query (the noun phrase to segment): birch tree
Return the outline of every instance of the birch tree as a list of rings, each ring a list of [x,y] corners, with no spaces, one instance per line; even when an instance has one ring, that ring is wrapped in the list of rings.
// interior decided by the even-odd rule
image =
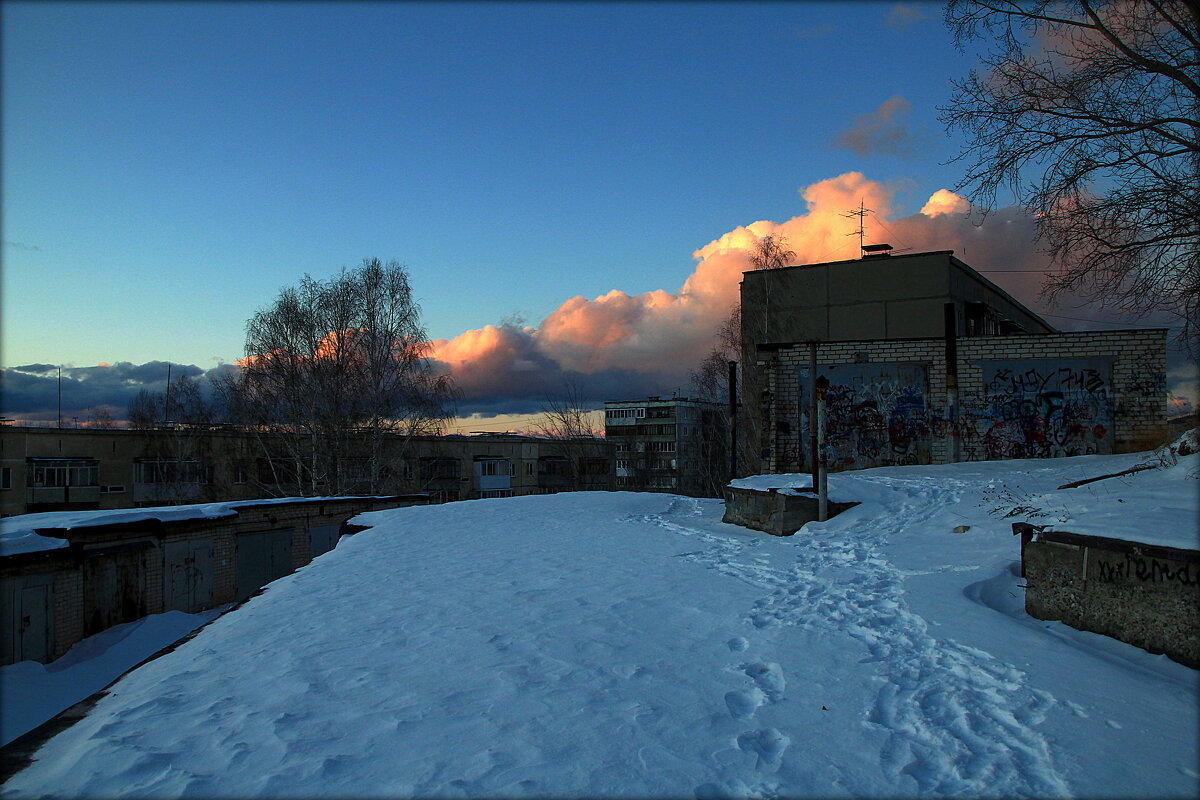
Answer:
[[[261,455],[270,471],[269,484],[281,491],[317,495],[384,491],[412,437],[439,434],[452,414],[457,392],[448,376],[433,373],[429,359],[430,345],[405,269],[394,261],[384,264],[378,259],[364,259],[362,265],[324,281],[305,275],[296,286],[284,288],[273,303],[257,312],[248,323],[242,369],[224,387],[232,417],[263,433]]]
[[[986,209],[995,206],[998,191],[1006,187],[1036,217],[1038,234],[1055,267],[1043,287],[1051,299],[1069,290],[1137,317],[1164,310],[1181,318],[1183,342],[1197,355],[1196,325],[1200,318],[1200,6],[1193,0],[1073,0],[1066,2],[1002,0],[953,0],[947,4],[946,22],[961,48],[979,41],[991,45],[979,68],[957,83],[951,102],[940,111],[950,130],[965,134],[966,146],[956,160],[967,169],[957,189],[966,189],[973,203]]]

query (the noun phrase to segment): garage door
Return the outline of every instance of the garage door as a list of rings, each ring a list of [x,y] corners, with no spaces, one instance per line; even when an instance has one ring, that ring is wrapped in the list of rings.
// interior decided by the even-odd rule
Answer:
[[[178,610],[193,613],[212,607],[212,580],[213,574],[212,541],[208,539],[197,539],[166,543],[164,547],[165,584],[164,589],[164,600],[165,610]]]
[[[278,578],[288,574],[292,571],[292,544],[293,528],[237,533],[236,578],[237,601],[243,600],[265,585]]]
[[[52,654],[53,642],[53,576],[48,574],[0,579],[0,664],[9,664],[27,660],[47,661]]]

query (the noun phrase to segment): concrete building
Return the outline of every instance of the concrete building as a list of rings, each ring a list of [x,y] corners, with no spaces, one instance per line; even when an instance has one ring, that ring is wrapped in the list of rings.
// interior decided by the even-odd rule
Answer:
[[[809,425],[816,377],[826,377],[827,460],[832,470],[891,465],[1135,451],[1158,443],[1166,435],[1165,328],[1062,333],[948,251],[891,256],[882,249],[860,259],[745,273],[741,284],[743,367],[739,429],[756,442],[755,457],[738,470],[743,473],[811,471]]]
[[[297,483],[295,461],[284,456],[271,437],[232,429],[177,428],[154,430],[0,427],[0,516],[48,511],[125,508],[322,494],[320,482]],[[394,438],[385,443],[381,486],[370,486],[367,459],[345,458],[338,464],[344,475],[362,474],[361,484],[348,481],[352,494],[389,494],[428,493],[434,502],[579,490],[612,490],[615,476],[613,445],[597,437],[564,442],[530,436],[489,435]]]
[[[725,409],[722,404],[685,398],[662,398],[654,396],[644,400],[605,402],[605,437],[615,445],[616,488],[670,492],[693,496],[717,496],[728,478]]]

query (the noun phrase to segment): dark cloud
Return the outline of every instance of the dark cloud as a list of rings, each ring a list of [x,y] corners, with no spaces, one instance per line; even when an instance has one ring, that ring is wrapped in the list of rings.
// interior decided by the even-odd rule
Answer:
[[[849,149],[861,157],[888,155],[904,158],[912,158],[917,154],[916,140],[902,119],[911,109],[911,105],[899,95],[894,95],[872,112],[857,116],[850,127],[838,134],[833,143],[833,147]]]
[[[106,406],[118,418],[123,418],[128,404],[140,390],[163,391],[166,387],[168,363],[164,361],[152,361],[141,364],[126,362],[83,367],[67,366],[62,367],[61,396],[63,418],[85,419],[101,406]],[[13,419],[50,420],[56,419],[60,387],[57,365],[31,364],[5,369],[0,374],[0,413]],[[170,364],[172,381],[186,376],[204,381],[235,366],[222,365],[206,371],[195,365]]]
[[[539,347],[537,330],[507,323],[488,327],[479,332],[486,341],[481,348],[471,350],[469,358],[450,364],[434,361],[436,368],[442,372],[453,372],[456,384],[462,394],[458,409],[461,416],[476,413],[485,415],[537,413],[548,398],[562,395],[568,385],[575,387],[598,408],[604,399],[628,399],[649,394],[667,394],[686,385],[686,368],[679,376],[666,372],[640,372],[630,369],[608,368],[590,374],[566,368]]]

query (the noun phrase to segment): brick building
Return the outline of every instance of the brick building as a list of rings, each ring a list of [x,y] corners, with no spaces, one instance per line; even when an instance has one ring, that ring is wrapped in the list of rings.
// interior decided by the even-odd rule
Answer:
[[[827,462],[832,470],[892,465],[1136,451],[1159,443],[1166,436],[1165,328],[1061,333],[948,251],[897,256],[875,255],[861,259],[745,273],[741,287],[743,352],[741,427],[758,445],[755,462],[744,466],[744,473],[811,471],[809,424],[815,378],[826,377]]]

